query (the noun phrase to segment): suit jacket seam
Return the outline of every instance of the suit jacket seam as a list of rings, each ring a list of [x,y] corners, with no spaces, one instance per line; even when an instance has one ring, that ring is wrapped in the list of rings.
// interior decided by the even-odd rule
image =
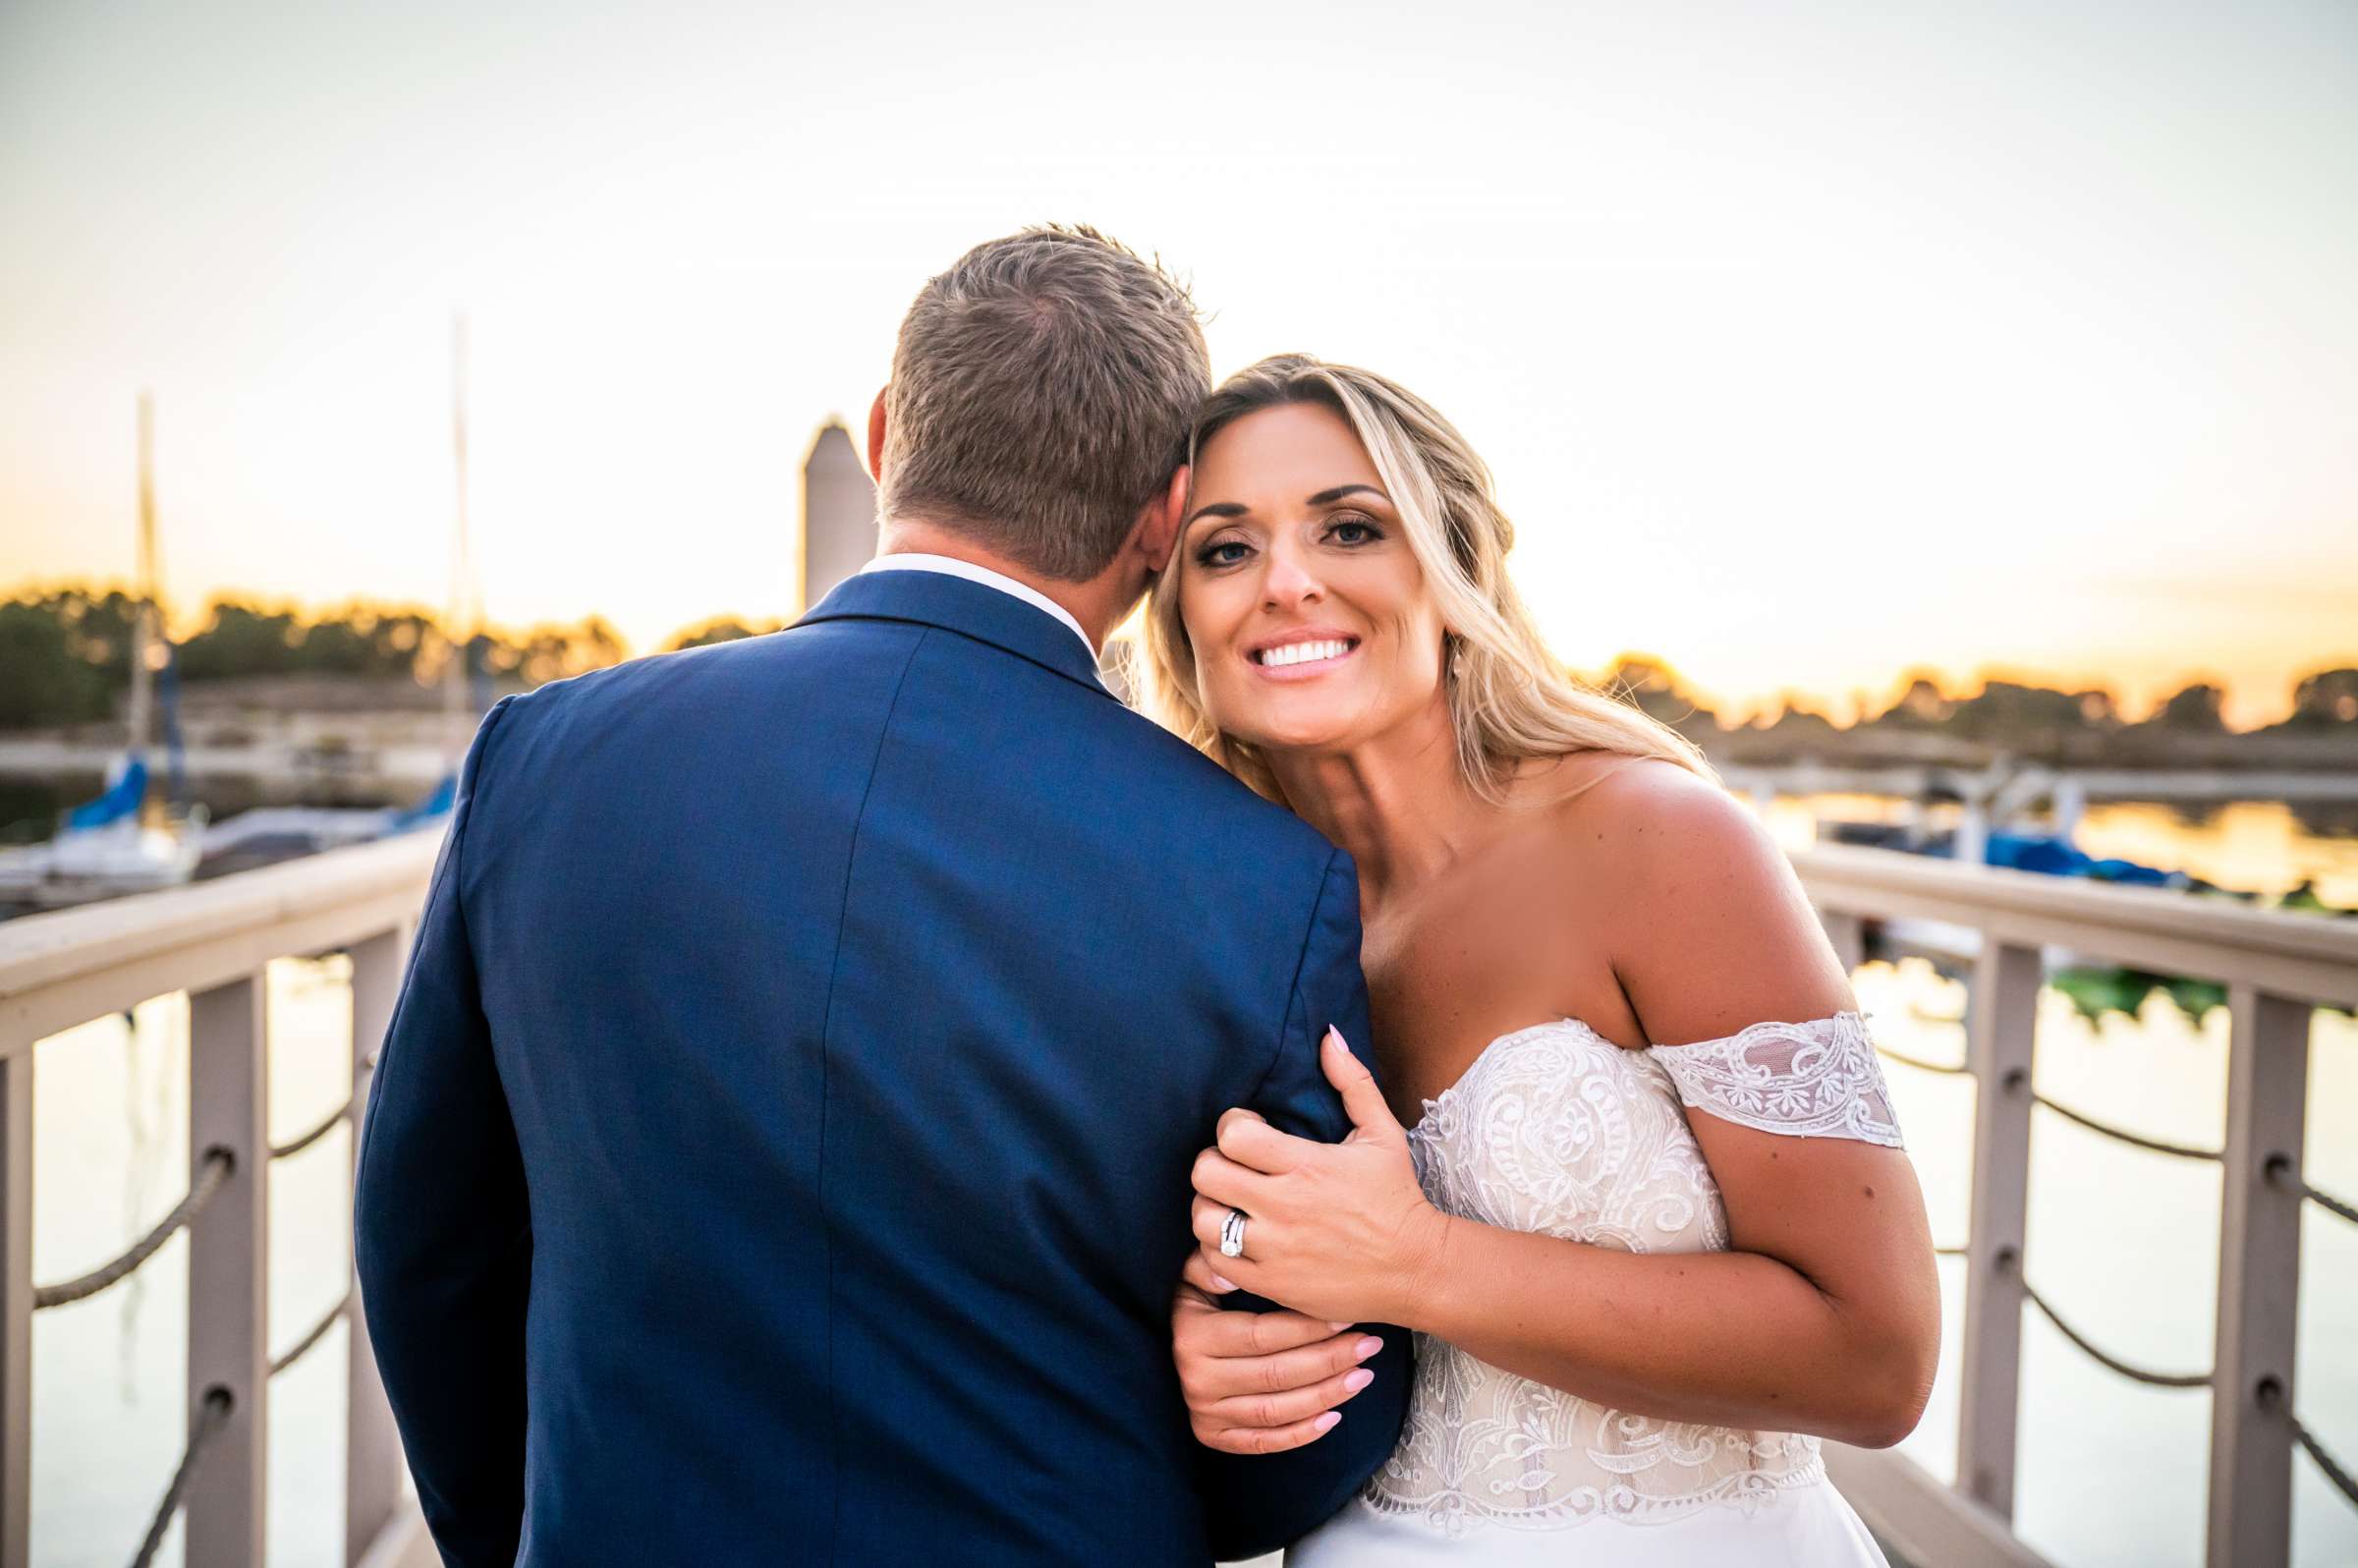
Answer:
[[[843,1478],[842,1442],[834,1360],[836,1310],[834,1287],[833,1228],[827,1189],[828,1053],[832,1020],[832,1005],[840,974],[844,935],[861,828],[902,691],[919,652],[934,628],[919,622],[920,634],[912,644],[889,699],[852,825],[819,1036],[820,1094],[817,1145],[817,1193],[826,1287],[825,1377],[829,1434],[830,1491],[826,1562],[834,1563],[839,1533]]]
[[[455,792],[451,825],[451,854],[452,905],[470,970],[474,973],[474,1005],[481,1022],[486,1045],[490,1036],[490,1019],[482,1000],[482,962],[474,946],[468,911],[464,864],[464,834],[482,799],[498,728],[514,699],[512,695],[495,702],[487,714],[482,727],[471,787],[465,791],[466,820],[462,822]],[[527,1195],[525,1222],[508,1244],[510,1249],[532,1236],[529,1179],[520,1159],[518,1175]],[[500,1078],[495,1054],[491,1064],[492,1077],[513,1124],[513,1110],[507,1106],[507,1084]],[[411,958],[414,964],[421,944],[413,943]]]
[[[1304,935],[1302,947],[1288,991],[1277,1035],[1276,1048],[1245,1103],[1251,1104],[1259,1101],[1270,1079],[1283,1059],[1287,1038],[1309,955],[1315,941],[1336,864],[1343,852],[1338,849],[1332,851],[1320,873],[1319,889]]]
[[[455,793],[451,827],[451,871],[453,883],[453,902],[470,964],[477,972],[477,1004],[480,1008],[480,957],[474,948],[466,905],[467,890],[463,863],[465,826],[456,808]],[[514,700],[512,696],[495,702],[484,720],[471,789],[466,793],[469,817],[480,803],[498,727]]]

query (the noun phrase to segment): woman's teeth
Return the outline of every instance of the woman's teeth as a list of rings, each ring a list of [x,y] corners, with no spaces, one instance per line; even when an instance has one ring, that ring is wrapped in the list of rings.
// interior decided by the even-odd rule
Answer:
[[[1264,667],[1278,667],[1342,657],[1353,645],[1348,641],[1326,641],[1299,643],[1263,650],[1255,656],[1258,663]]]

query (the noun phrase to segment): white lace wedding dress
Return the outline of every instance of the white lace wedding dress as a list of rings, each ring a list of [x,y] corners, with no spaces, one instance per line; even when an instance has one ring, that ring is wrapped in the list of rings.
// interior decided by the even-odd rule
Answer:
[[[1351,1505],[1288,1552],[1287,1568],[1881,1568],[1885,1560],[1862,1524],[1825,1478],[1815,1437],[1665,1421],[1619,1411],[1509,1373],[1421,1334],[1413,1400],[1399,1448]],[[1719,1192],[1685,1119],[1682,1103],[1763,1131],[1801,1137],[1846,1137],[1897,1148],[1899,1135],[1862,1014],[1847,1012],[1811,1023],[1761,1023],[1725,1039],[1638,1051],[1620,1048],[1573,1019],[1542,1025],[1494,1040],[1410,1133],[1421,1183],[1436,1206],[1485,1223],[1643,1254],[1723,1250],[1730,1244]]]

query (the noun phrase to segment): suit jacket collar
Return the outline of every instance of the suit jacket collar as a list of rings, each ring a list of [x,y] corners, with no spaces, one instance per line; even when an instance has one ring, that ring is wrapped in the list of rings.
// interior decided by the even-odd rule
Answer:
[[[937,572],[907,570],[854,575],[836,587],[796,624],[805,625],[843,619],[881,619],[936,627],[1002,648],[1109,698],[1089,651],[1067,627],[1044,612],[995,588]]]

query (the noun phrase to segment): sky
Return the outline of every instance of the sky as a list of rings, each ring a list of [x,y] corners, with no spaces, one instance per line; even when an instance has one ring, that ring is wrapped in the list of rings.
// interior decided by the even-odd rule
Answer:
[[[1561,656],[1582,669],[1648,652],[1736,712],[1799,692],[1838,712],[1888,697],[1909,670],[2112,685],[2134,710],[2191,679],[2223,681],[2239,723],[2279,715],[2298,674],[2358,657],[2358,10],[2347,4],[1493,4],[901,5],[300,5],[7,0],[0,25],[0,587],[132,573],[137,393],[153,389],[165,588],[185,618],[221,590],[324,605],[355,595],[440,605],[450,597],[452,314],[469,318],[473,525],[485,612],[507,626],[603,613],[641,649],[711,615],[791,615],[800,461],[826,417],[863,417],[915,289],[971,244],[1044,219],[1093,222],[1185,273],[1206,309],[1215,375],[1288,349],[1370,365],[1436,403],[1488,457],[1518,531],[1516,573]]]

